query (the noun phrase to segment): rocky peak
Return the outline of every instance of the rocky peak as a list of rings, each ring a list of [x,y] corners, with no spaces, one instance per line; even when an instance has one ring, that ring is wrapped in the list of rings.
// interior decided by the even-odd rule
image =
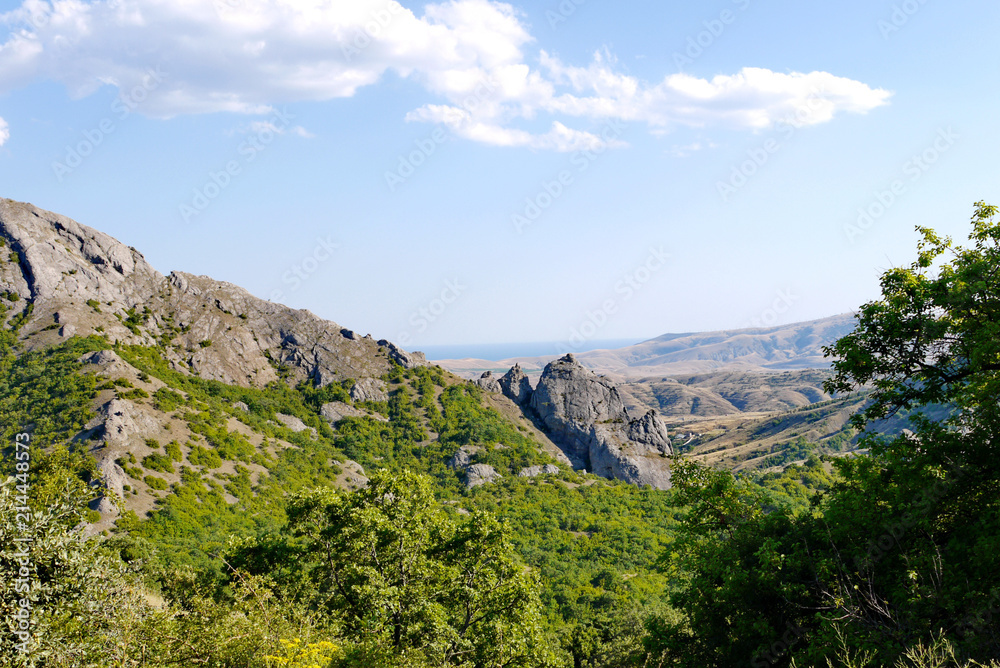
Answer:
[[[630,417],[615,385],[579,364],[571,353],[546,365],[530,400],[530,408],[544,426],[547,433],[577,467],[587,469],[596,474],[640,485],[648,484],[664,490],[670,486],[669,461],[665,458],[672,453],[666,427],[653,410],[636,420]]]
[[[531,398],[531,406],[540,415],[548,416],[554,428],[555,424],[573,423],[588,425],[600,422],[627,421],[628,415],[623,401],[615,385],[579,364],[571,353],[546,366]]]
[[[353,332],[304,310],[298,310],[257,298],[236,285],[177,271],[165,277],[153,268],[139,252],[94,229],[29,204],[0,199],[0,235],[8,249],[0,249],[0,291],[9,291],[23,299],[13,303],[32,306],[20,335],[29,347],[43,347],[57,342],[60,337],[101,333],[113,342],[164,346],[164,354],[177,370],[233,384],[262,386],[284,375],[291,382],[310,379],[320,385],[348,378],[378,378],[396,364],[411,367],[427,363],[422,354],[408,353],[388,341],[357,337]]]
[[[520,406],[527,406],[531,398],[533,392],[530,381],[521,369],[520,364],[515,364],[498,382],[503,394]]]
[[[32,205],[0,199],[0,234],[19,257],[19,272],[4,270],[3,277],[12,279],[19,294],[26,299],[82,298],[134,307],[155,293],[164,277],[150,265],[139,252],[98,231],[82,225],[66,217],[43,210]],[[8,265],[14,258],[3,258]]]

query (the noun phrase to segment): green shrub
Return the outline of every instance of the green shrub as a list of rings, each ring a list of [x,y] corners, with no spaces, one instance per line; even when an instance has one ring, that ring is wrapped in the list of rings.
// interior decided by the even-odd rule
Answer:
[[[151,395],[147,392],[141,388],[136,388],[120,393],[119,392],[118,397],[122,399],[129,399],[127,400],[147,398]]]
[[[167,455],[157,454],[151,454],[143,458],[142,465],[146,468],[155,471],[166,473],[173,473],[173,461],[171,457]]]
[[[183,458],[179,443],[176,441],[172,441],[165,446],[164,447],[165,451],[172,461],[181,462]]]
[[[153,404],[156,409],[165,412],[172,412],[185,403],[183,396],[177,392],[166,388],[161,388],[154,393],[153,398]]]
[[[192,465],[201,466],[210,469],[218,468],[222,463],[222,459],[217,452],[205,448],[201,446],[194,445],[188,455],[188,460]]]
[[[168,483],[163,479],[152,475],[148,475],[144,477],[144,481],[151,489],[158,490],[166,490],[168,487]]]

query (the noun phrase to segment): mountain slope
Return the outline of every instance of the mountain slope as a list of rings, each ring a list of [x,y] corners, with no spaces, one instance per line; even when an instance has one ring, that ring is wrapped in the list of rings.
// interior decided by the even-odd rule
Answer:
[[[162,344],[174,369],[229,383],[261,387],[286,373],[292,380],[312,379],[320,386],[346,378],[378,377],[387,372],[395,361],[407,368],[426,363],[422,355],[405,352],[386,340],[374,341],[310,313],[262,300],[231,284],[177,271],[165,277],[148,264],[139,252],[102,233],[63,216],[7,199],[0,203],[0,237],[10,249],[0,263],[0,281],[15,305],[32,304],[20,330],[31,348],[43,347],[75,335],[101,334],[113,342],[147,345]]]

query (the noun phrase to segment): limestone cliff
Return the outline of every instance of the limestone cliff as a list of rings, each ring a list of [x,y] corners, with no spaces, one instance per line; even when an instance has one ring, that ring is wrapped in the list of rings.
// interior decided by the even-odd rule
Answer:
[[[503,392],[539,420],[550,437],[563,451],[575,467],[586,469],[598,475],[640,485],[648,484],[659,489],[667,489],[670,485],[669,456],[672,452],[666,426],[653,410],[636,419],[630,416],[615,385],[582,366],[570,354],[547,365],[534,391],[519,367],[512,368],[499,382]]]

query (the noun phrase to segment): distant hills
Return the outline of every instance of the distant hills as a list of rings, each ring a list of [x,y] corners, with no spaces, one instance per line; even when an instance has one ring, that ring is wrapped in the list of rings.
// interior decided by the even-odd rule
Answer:
[[[716,331],[712,332],[668,334],[627,347],[611,350],[596,350],[578,353],[576,359],[599,374],[632,379],[727,371],[766,372],[826,368],[831,362],[823,356],[822,348],[853,330],[855,323],[854,314],[842,314],[821,319],[772,327]],[[518,362],[528,375],[536,374],[558,354],[548,356],[524,357],[501,360],[464,359],[460,360],[436,360],[435,363],[463,377],[476,378],[485,370],[503,371]]]

